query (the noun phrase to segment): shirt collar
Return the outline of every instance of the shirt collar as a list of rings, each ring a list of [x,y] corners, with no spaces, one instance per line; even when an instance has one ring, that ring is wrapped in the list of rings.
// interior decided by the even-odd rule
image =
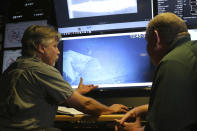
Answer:
[[[18,60],[23,59],[28,59],[33,61],[40,62],[41,60],[37,57],[29,57],[25,56],[21,56],[17,58]]]
[[[189,41],[191,41],[191,39],[190,34],[186,34],[186,35],[179,36],[176,38],[175,39],[170,46],[169,51],[170,51],[179,46],[183,44],[184,43],[185,43]]]

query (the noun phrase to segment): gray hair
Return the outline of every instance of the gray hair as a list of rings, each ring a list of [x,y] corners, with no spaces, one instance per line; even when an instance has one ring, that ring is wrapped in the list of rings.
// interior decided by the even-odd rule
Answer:
[[[36,56],[38,45],[41,44],[45,46],[47,46],[49,45],[51,40],[54,38],[58,41],[60,40],[61,36],[61,34],[56,31],[53,27],[49,26],[32,25],[26,29],[24,33],[21,41],[22,45],[22,56],[25,56],[32,57]]]

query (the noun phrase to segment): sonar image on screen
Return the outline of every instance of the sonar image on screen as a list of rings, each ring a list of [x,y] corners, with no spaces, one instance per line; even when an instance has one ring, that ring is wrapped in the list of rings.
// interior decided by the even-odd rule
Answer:
[[[135,83],[142,83],[146,84],[151,82],[153,73],[152,66],[148,55],[146,51],[146,42],[143,33],[133,33],[135,34],[120,35],[116,36],[104,37],[95,37],[89,38],[75,39],[63,40],[63,78],[73,86],[77,86],[81,76],[83,79],[85,84],[91,84],[93,83],[99,85],[99,87],[104,87],[109,86],[113,87],[118,86],[128,86]]]

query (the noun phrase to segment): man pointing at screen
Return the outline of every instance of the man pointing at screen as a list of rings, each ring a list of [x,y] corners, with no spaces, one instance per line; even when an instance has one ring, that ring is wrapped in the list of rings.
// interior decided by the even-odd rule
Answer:
[[[104,105],[93,99],[88,97],[83,96],[82,94],[86,93],[97,87],[93,85],[83,85],[83,79],[81,78],[78,88],[74,91],[70,85],[70,84],[63,80],[61,75],[58,70],[54,68],[55,62],[57,61],[59,53],[58,46],[58,42],[61,37],[60,34],[51,27],[45,26],[32,25],[25,30],[22,40],[22,56],[20,57],[12,64],[5,71],[1,77],[0,82],[1,87],[0,88],[0,129],[3,130],[52,130],[50,129],[56,130],[53,128],[53,124],[57,109],[58,105],[63,103],[70,107],[74,108],[85,113],[93,115],[110,114],[118,112],[126,112],[128,108],[125,106],[120,104],[116,104],[109,106]]]

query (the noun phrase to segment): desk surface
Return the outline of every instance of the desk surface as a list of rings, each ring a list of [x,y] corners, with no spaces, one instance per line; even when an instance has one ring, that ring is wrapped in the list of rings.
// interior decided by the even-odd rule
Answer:
[[[70,122],[81,121],[94,121],[101,122],[114,121],[114,119],[120,119],[125,115],[123,114],[116,114],[106,115],[94,116],[83,114],[79,114],[81,115],[56,115],[55,121],[66,121]]]

